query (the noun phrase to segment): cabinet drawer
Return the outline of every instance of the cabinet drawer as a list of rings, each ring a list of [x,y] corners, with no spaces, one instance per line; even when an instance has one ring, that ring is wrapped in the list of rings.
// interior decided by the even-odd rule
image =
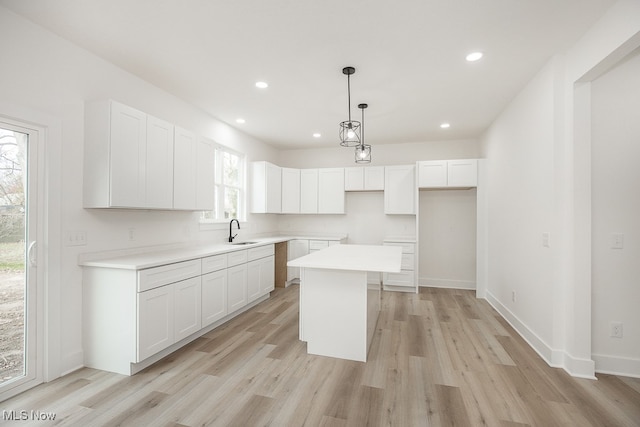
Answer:
[[[404,271],[404,270],[399,273],[384,273],[384,280],[383,278],[384,285],[409,286],[414,286],[414,271]]]
[[[275,252],[273,244],[267,245],[254,248],[247,249],[248,255],[248,261],[252,261],[269,256],[274,255]]]
[[[404,270],[414,270],[414,254],[412,253],[406,254],[408,253],[403,253],[401,259],[401,269]]]
[[[202,275],[212,272],[220,270],[227,268],[227,254],[222,254],[220,255],[216,255],[202,258]]]
[[[241,251],[231,252],[227,254],[227,259],[228,267],[231,267],[237,265],[242,264],[247,262],[247,250],[239,250]]]
[[[201,259],[186,261],[142,270],[138,271],[138,292],[142,292],[151,289],[200,275],[201,273]]]
[[[324,240],[310,240],[309,243],[309,250],[318,250],[323,249],[328,247],[329,245],[328,241]]]
[[[399,242],[394,242],[388,241],[390,242],[384,242],[383,245],[388,246],[398,246],[402,247],[402,253],[405,254],[411,254],[415,253],[415,244],[413,243]]]

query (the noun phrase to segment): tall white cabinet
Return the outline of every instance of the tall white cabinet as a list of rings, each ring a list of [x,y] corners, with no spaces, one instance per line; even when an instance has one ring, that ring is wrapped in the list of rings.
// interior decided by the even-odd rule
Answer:
[[[415,165],[399,165],[397,166],[385,166],[385,173],[384,210],[386,214],[416,214],[415,202],[416,194]]]
[[[113,101],[107,100],[86,103],[85,115],[84,188],[84,206],[90,208],[106,208],[110,207],[129,208],[171,208],[173,189],[173,126],[133,108]]]
[[[318,213],[318,169],[302,169],[300,172],[300,213],[309,214],[313,214]]]
[[[318,170],[318,213],[323,214],[343,214],[345,211],[344,173],[344,168],[322,168]]]
[[[293,214],[300,213],[301,205],[301,173],[300,169],[286,168],[282,168],[282,200],[281,213],[286,213]]]
[[[251,213],[281,213],[282,209],[282,168],[266,161],[252,162],[252,168]]]

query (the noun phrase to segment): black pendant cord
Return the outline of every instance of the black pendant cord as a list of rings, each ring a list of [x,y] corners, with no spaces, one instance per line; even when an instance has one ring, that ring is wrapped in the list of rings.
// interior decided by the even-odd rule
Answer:
[[[360,146],[362,151],[364,151],[365,147],[365,130],[364,115],[364,111],[368,106],[368,104],[364,103],[358,105],[358,108],[360,108],[362,113],[362,118],[360,130],[361,134],[361,142]]]
[[[351,122],[352,122],[351,118],[350,107],[350,74],[347,75],[348,79],[348,111],[349,125],[351,128]]]

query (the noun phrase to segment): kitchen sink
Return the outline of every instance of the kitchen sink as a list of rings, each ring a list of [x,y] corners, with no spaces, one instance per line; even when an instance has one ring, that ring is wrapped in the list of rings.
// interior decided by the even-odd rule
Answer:
[[[255,244],[259,242],[249,241],[244,241],[246,242],[242,242],[230,243],[233,245],[244,245]]]

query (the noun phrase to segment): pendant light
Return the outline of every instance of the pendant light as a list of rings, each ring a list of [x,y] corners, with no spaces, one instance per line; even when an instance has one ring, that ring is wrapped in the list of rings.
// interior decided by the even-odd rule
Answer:
[[[361,133],[361,140],[360,145],[356,146],[355,151],[355,163],[371,163],[371,145],[365,144],[364,131],[364,111],[369,105],[364,103],[358,105],[362,112]]]
[[[348,120],[340,123],[340,145],[344,147],[354,147],[360,145],[360,122],[351,120],[350,101],[350,76],[355,73],[355,67],[346,67],[341,71],[347,76],[348,86]]]

